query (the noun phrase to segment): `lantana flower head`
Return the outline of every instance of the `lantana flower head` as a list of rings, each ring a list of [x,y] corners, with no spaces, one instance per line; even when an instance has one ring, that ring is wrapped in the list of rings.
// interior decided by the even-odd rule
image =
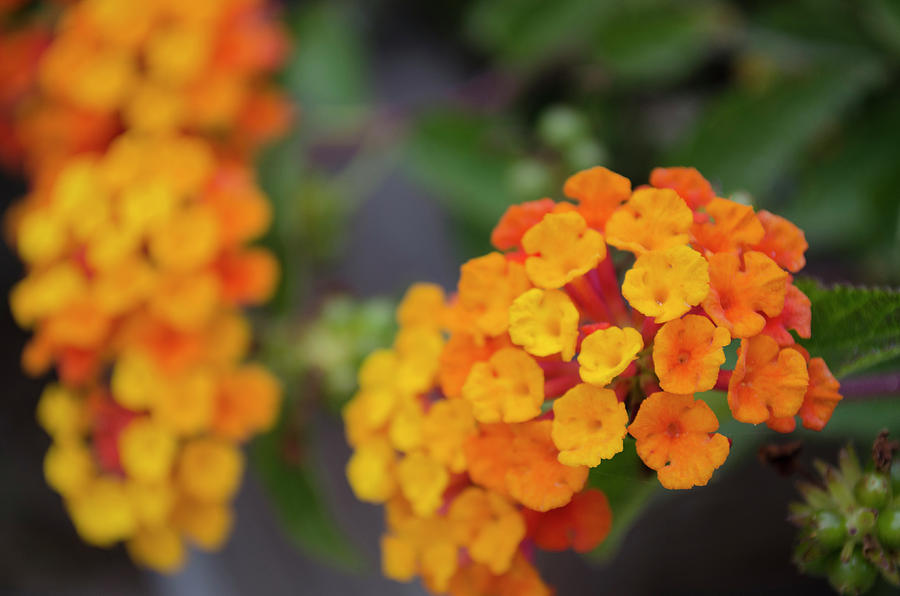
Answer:
[[[221,548],[232,524],[231,504],[246,466],[240,444],[273,424],[280,407],[281,385],[264,366],[245,362],[251,334],[241,308],[266,301],[278,279],[278,263],[269,251],[249,245],[269,228],[271,207],[252,176],[253,159],[262,143],[283,131],[290,117],[287,100],[266,81],[285,53],[284,37],[264,0],[201,2],[78,0],[59,4],[56,28],[42,30],[41,42],[14,48],[0,42],[4,66],[9,51],[29,58],[16,66],[28,73],[8,96],[0,97],[1,122],[12,124],[0,136],[12,138],[18,164],[31,182],[29,194],[7,214],[11,240],[25,265],[26,275],[11,291],[10,306],[17,323],[34,332],[21,358],[27,373],[38,375],[54,370],[60,383],[48,387],[39,401],[37,419],[53,440],[43,465],[48,484],[60,494],[78,533],[87,542],[106,547],[122,541],[136,562],[161,571],[174,571],[184,563],[188,543],[205,550]]]
[[[385,575],[404,582],[418,576],[432,592],[458,594],[548,594],[531,562],[531,549],[590,551],[605,538],[614,515],[603,493],[591,484],[589,470],[600,470],[629,446],[667,489],[686,489],[707,484],[728,457],[732,441],[723,435],[711,399],[739,421],[790,432],[798,415],[807,428],[822,429],[840,398],[839,385],[820,358],[811,358],[794,340],[810,336],[810,302],[792,282],[807,245],[800,230],[782,218],[715,195],[712,185],[693,168],[656,168],[648,185],[633,190],[630,180],[599,166],[576,174],[565,184],[564,194],[576,202],[542,199],[509,207],[491,236],[496,251],[463,264],[458,289],[447,296],[432,284],[414,284],[398,310],[399,331],[393,348],[372,354],[360,371],[360,390],[344,409],[348,440],[355,449],[346,472],[359,499],[387,504],[387,532],[382,543]],[[414,361],[423,375],[417,388],[404,387],[395,373]],[[728,349],[738,349],[735,370],[723,370]],[[417,440],[396,442],[397,424]],[[441,338],[439,348],[426,342],[422,329]],[[727,389],[727,400],[708,392]]]

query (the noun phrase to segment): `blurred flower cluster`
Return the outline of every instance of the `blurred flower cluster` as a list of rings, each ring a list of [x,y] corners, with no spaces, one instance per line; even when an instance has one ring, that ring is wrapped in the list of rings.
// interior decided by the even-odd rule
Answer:
[[[805,427],[821,430],[841,397],[838,384],[821,358],[811,358],[793,339],[810,335],[810,301],[793,284],[791,275],[803,267],[807,245],[802,232],[785,218],[716,196],[710,184],[693,168],[654,169],[648,185],[633,190],[630,180],[600,166],[574,174],[564,185],[564,194],[574,202],[543,199],[509,207],[490,237],[496,251],[463,264],[456,293],[448,299],[439,287],[423,283],[412,287],[397,310],[399,329],[392,348],[372,353],[359,371],[360,390],[344,410],[347,438],[355,450],[346,472],[359,499],[387,505],[387,531],[382,541],[384,573],[401,581],[420,575],[433,592],[523,594],[549,593],[526,556],[530,542],[545,550],[592,550],[610,530],[611,512],[605,495],[588,484],[589,470],[622,452],[630,434],[639,457],[667,489],[685,489],[706,484],[730,452],[730,440],[718,432],[718,418],[698,393],[724,389],[734,419],[790,432],[798,414]],[[724,370],[725,347],[739,342],[734,370]]]
[[[287,103],[267,80],[284,56],[286,41],[264,0],[147,1],[85,0],[7,8],[0,52],[3,115],[2,154],[9,165],[20,165],[30,182],[29,194],[7,214],[7,233],[25,265],[26,277],[13,288],[9,301],[17,323],[34,332],[22,355],[25,371],[36,376],[54,369],[59,382],[46,388],[38,406],[37,419],[54,440],[43,462],[48,483],[60,493],[82,539],[104,547],[124,540],[134,560],[164,572],[179,568],[185,557],[184,539],[205,550],[219,547],[230,533],[232,500],[245,467],[239,444],[272,424],[280,406],[280,384],[263,366],[245,362],[251,329],[240,308],[267,300],[278,278],[278,261],[266,250],[248,245],[268,229],[272,208],[254,180],[251,161],[262,143],[283,131],[292,118]]]

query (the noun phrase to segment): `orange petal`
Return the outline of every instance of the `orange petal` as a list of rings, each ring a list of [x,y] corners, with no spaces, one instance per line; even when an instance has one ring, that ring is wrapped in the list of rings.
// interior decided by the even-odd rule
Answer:
[[[778,418],[795,415],[801,406],[810,380],[804,356],[793,348],[780,348],[775,340],[763,334],[752,338],[742,340],[738,360],[729,383],[728,401],[732,414],[736,420],[753,424],[764,422],[771,417]]]
[[[756,335],[764,328],[766,321],[760,312],[770,317],[777,316],[783,309],[789,276],[774,261],[759,252],[748,252],[743,254],[744,268],[740,268],[740,257],[733,253],[720,253],[709,256],[710,291],[702,304],[705,311],[716,323],[729,329],[734,337],[748,337]]]

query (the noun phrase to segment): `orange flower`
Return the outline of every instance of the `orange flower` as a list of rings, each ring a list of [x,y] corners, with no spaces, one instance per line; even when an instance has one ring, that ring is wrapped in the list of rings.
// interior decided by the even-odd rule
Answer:
[[[454,499],[448,511],[448,519],[452,522],[455,540],[466,548],[473,560],[487,566],[493,574],[503,574],[509,570],[519,546],[526,533],[525,523],[521,513],[501,495],[473,486],[467,488]]]
[[[638,255],[651,251],[664,249],[685,244],[688,240],[688,235],[693,219],[691,211],[680,197],[673,191],[668,189],[640,188],[634,192],[626,204],[620,208],[610,217],[606,227],[607,243],[621,249],[630,251]]]
[[[715,385],[719,368],[725,361],[723,347],[730,343],[731,337],[727,329],[715,326],[708,318],[697,315],[687,315],[683,318],[668,322],[660,329],[655,338],[653,346],[653,357],[654,367],[662,389],[667,392],[685,394],[710,390]]]
[[[525,262],[525,268],[531,282],[538,287],[546,289],[555,289],[561,287],[595,267],[606,256],[606,246],[600,233],[588,227],[583,217],[575,212],[549,213],[541,221],[526,232],[522,239],[522,245],[525,251],[529,255]]]
[[[649,181],[652,186],[658,188],[668,188],[673,190],[694,210],[707,204],[716,196],[710,184],[695,168],[686,167],[659,168],[652,169]]]
[[[759,212],[757,216],[765,231],[764,237],[752,249],[764,253],[785,269],[795,273],[805,266],[805,260],[804,253],[808,247],[803,231],[786,219],[764,210]]]
[[[494,426],[482,427],[482,434],[470,440],[466,446],[469,474],[474,482],[502,494],[506,494],[527,507],[537,511],[544,511],[565,505],[571,500],[573,494],[581,490],[587,478],[588,468],[581,466],[571,467],[558,463],[558,452],[551,439],[552,421],[543,420],[502,427]]]
[[[499,250],[507,250],[519,247],[523,236],[527,231],[542,220],[545,215],[552,212],[557,205],[552,199],[546,198],[508,207],[491,234],[491,244]]]
[[[536,512],[525,508],[523,511],[528,529],[528,534],[540,548],[550,551],[562,551],[571,548],[577,552],[584,553],[591,551],[602,543],[609,533],[612,523],[612,512],[605,494],[601,490],[589,489],[575,495],[567,505],[545,512]]]
[[[722,198],[713,198],[704,210],[713,218],[693,224],[691,231],[694,243],[708,253],[735,252],[740,248],[753,246],[762,241],[765,233],[762,225],[751,207]]]
[[[811,430],[820,431],[824,429],[842,396],[839,392],[840,384],[832,374],[822,358],[810,358],[808,352],[800,346],[793,347],[806,358],[809,377],[809,383],[798,413],[804,427]],[[772,417],[767,421],[767,425],[774,430],[785,433],[793,431],[796,427],[796,422],[793,416],[777,418]]]
[[[508,326],[508,308],[515,298],[530,287],[524,268],[521,264],[507,260],[502,254],[495,252],[470,260],[462,266],[458,288],[458,307],[464,316],[471,317],[477,332],[487,336],[496,336],[505,332]]]
[[[658,392],[652,394],[643,401],[634,422],[629,426],[629,432],[636,440],[637,453],[648,467],[657,471],[660,483],[668,489],[683,489],[706,485],[715,469],[723,464],[731,448],[728,439],[717,433],[718,422],[713,412],[706,403],[691,396]]]
[[[793,337],[788,330],[793,329],[801,338],[809,338],[811,334],[811,303],[808,297],[793,284],[788,284],[783,309],[777,316],[769,317],[762,332],[774,338],[782,346],[789,346],[795,343]]]
[[[801,353],[791,348],[780,348],[775,340],[765,335],[742,340],[737,363],[730,380],[728,390],[728,403],[734,418],[739,421],[754,424],[764,422],[771,417],[780,418],[795,415],[802,404],[809,380],[805,359]]]
[[[589,226],[602,231],[610,217],[631,195],[631,184],[630,180],[603,167],[599,166],[578,172],[567,179],[563,189],[564,195],[579,202],[578,211],[584,218]]]
[[[554,593],[542,580],[534,567],[523,554],[519,553],[514,558],[510,570],[502,575],[495,575],[491,573],[487,566],[477,564],[463,566],[458,570],[449,583],[449,593],[453,596],[480,596],[488,594],[495,596],[550,596]]]
[[[407,327],[422,326],[436,329],[441,327],[444,318],[445,298],[443,289],[435,284],[419,283],[410,287],[397,309],[397,318],[399,325]]]
[[[758,334],[765,326],[766,320],[759,312],[771,317],[777,316],[783,310],[789,275],[769,258],[759,252],[748,252],[743,255],[744,266],[741,270],[740,257],[733,253],[720,253],[709,256],[710,291],[703,303],[704,309],[714,322],[729,329],[733,337],[747,338]]]
[[[488,360],[495,352],[502,348],[512,346],[507,336],[502,336],[479,343],[474,336],[461,332],[457,332],[452,335],[445,345],[439,360],[439,376],[441,389],[446,397],[454,397],[459,395],[473,365],[477,362]]]
[[[462,396],[471,404],[474,416],[480,422],[489,423],[502,421],[508,423],[523,422],[539,415],[544,396],[543,392],[544,376],[540,366],[525,352],[517,348],[503,348],[492,355],[488,361],[475,363],[462,389]]]

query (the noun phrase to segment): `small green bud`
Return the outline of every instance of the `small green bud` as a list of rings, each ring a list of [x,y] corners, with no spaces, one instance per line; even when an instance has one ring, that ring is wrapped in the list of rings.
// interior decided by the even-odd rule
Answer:
[[[835,590],[844,595],[855,595],[862,594],[872,588],[879,575],[876,567],[870,563],[858,549],[854,549],[851,555],[845,562],[839,556],[835,556],[828,567],[828,579]]]
[[[557,149],[564,149],[588,135],[589,126],[587,120],[579,111],[567,106],[560,105],[548,108],[540,115],[537,125],[537,131],[540,139],[550,147]]]
[[[547,194],[548,189],[552,186],[551,175],[546,166],[541,162],[535,159],[522,159],[512,165],[508,173],[508,180],[509,188],[515,196],[529,200],[536,200]]]
[[[856,485],[854,492],[857,500],[862,506],[878,509],[882,508],[889,501],[891,493],[890,481],[887,475],[877,472],[870,472],[863,475],[863,476]]]
[[[850,538],[858,538],[869,532],[875,527],[876,519],[875,513],[871,509],[865,508],[859,508],[847,514],[846,519],[846,527],[847,533]]]
[[[606,149],[598,143],[588,139],[584,139],[573,144],[566,152],[566,161],[569,167],[574,170],[581,170],[604,164],[607,160],[608,156]]]
[[[847,532],[844,517],[835,511],[824,510],[816,513],[813,519],[813,535],[817,542],[824,548],[830,551],[839,549],[845,542],[847,538]]]
[[[879,543],[884,547],[893,550],[900,549],[900,505],[894,505],[882,510],[879,514],[876,525]]]

